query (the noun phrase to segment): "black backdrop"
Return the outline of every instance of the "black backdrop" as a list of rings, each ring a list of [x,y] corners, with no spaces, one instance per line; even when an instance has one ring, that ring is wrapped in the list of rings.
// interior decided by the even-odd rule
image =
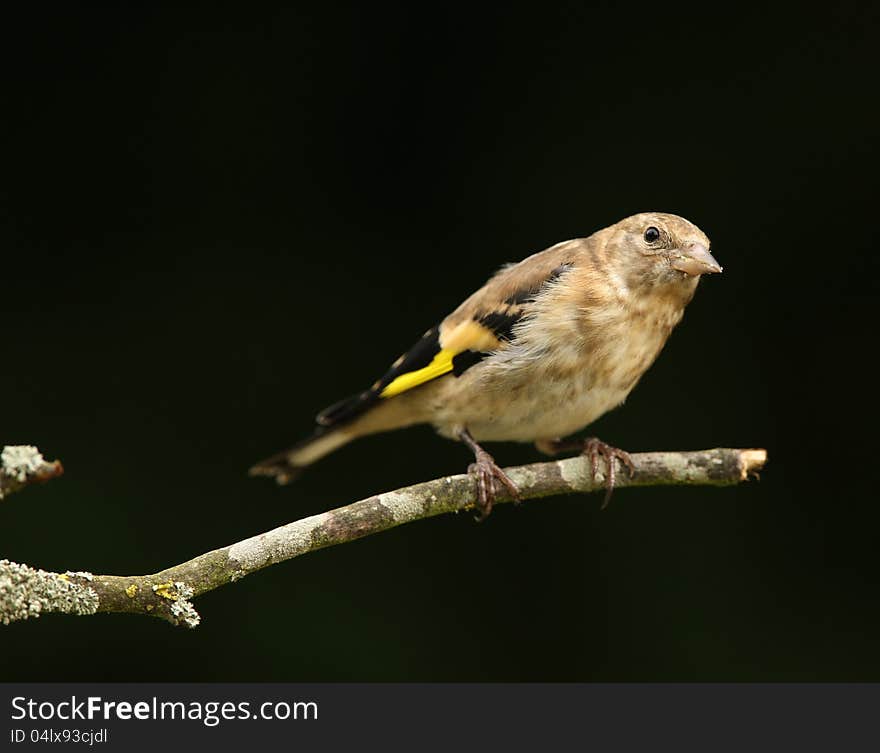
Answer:
[[[0,629],[3,680],[880,680],[877,535],[880,513],[872,488],[875,316],[878,264],[875,20],[865,10],[791,16],[781,10],[693,13],[544,3],[491,13],[461,8],[344,10],[317,4],[278,10],[42,6],[4,21],[0,309],[3,315],[0,444],[33,443],[66,465],[66,477],[0,504],[0,556],[46,568],[121,573],[151,572],[282,523],[405,484],[465,470],[469,453],[423,428],[361,441],[325,461],[288,489],[245,477],[249,464],[304,435],[316,410],[372,382],[395,356],[503,263],[649,208],[683,214],[706,230],[725,273],[703,281],[682,325],[626,405],[594,425],[600,437],[631,450],[765,446],[772,459],[760,482],[725,490],[621,490],[604,513],[598,497],[567,498],[501,509],[481,526],[464,515],[426,521],[284,564],[198,599],[204,622],[195,632],[136,617],[45,618]],[[537,459],[530,447],[491,447],[502,464]]]

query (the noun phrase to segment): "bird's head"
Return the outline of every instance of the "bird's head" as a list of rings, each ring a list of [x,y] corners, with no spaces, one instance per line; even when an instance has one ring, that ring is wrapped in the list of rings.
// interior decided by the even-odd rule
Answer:
[[[709,251],[710,243],[706,235],[696,226],[684,218],[671,214],[654,212],[632,215],[611,227],[606,247],[614,261],[623,265],[628,280],[641,286],[668,286],[692,291],[701,275],[721,272],[722,268]]]

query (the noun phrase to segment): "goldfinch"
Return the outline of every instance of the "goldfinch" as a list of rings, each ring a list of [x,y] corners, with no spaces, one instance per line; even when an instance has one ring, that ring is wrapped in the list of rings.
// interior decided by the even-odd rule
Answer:
[[[586,238],[565,241],[503,268],[436,326],[432,327],[369,388],[318,413],[315,433],[298,444],[253,466],[251,475],[271,476],[284,485],[304,468],[358,437],[430,422],[441,436],[463,442],[476,456],[468,471],[476,477],[476,504],[483,518],[490,513],[498,482],[517,497],[516,487],[478,442],[507,441],[532,442],[547,455],[576,447],[590,455],[594,477],[600,455],[608,465],[606,503],[614,484],[614,457],[633,471],[629,455],[598,440],[562,441],[622,403],[657,357],[695,291],[701,275],[723,271],[709,251],[709,239],[698,227],[678,215],[650,212],[631,216]]]

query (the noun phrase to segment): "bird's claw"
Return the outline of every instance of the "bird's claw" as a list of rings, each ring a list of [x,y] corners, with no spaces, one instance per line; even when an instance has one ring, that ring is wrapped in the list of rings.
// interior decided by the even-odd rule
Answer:
[[[635,466],[629,453],[618,448],[609,445],[595,437],[585,440],[582,452],[590,459],[591,471],[591,478],[595,483],[600,455],[606,462],[606,492],[601,509],[605,509],[609,504],[616,481],[616,465],[615,460],[620,460],[631,478],[635,472]]]
[[[496,496],[496,482],[500,482],[508,491],[517,503],[521,500],[519,492],[516,486],[506,473],[496,464],[493,457],[487,452],[481,450],[476,453],[475,462],[468,467],[468,473],[474,476],[476,481],[477,495],[476,506],[480,514],[475,518],[478,522],[486,519],[491,512]]]

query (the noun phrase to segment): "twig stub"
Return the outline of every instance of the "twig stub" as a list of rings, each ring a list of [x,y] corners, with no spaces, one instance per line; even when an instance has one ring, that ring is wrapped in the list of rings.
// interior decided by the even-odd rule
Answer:
[[[0,453],[0,501],[8,494],[16,491],[30,484],[44,482],[63,474],[63,468],[60,461],[46,461],[37,447],[26,445],[9,445],[4,447]]]

